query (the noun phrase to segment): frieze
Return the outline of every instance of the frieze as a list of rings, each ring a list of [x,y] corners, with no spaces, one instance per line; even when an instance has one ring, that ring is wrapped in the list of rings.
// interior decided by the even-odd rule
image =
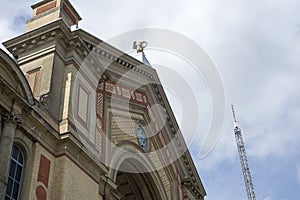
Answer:
[[[147,96],[141,91],[135,90],[124,86],[120,84],[116,84],[115,82],[111,81],[105,81],[105,86],[104,86],[106,94],[110,95],[114,95],[114,97],[118,96],[124,98],[124,99],[128,99],[133,102],[139,104],[144,105],[142,106],[147,106],[148,104]]]

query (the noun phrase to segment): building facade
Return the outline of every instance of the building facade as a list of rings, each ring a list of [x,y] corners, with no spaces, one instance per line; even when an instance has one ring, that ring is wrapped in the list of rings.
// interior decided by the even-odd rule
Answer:
[[[0,161],[0,199],[35,199],[39,200],[54,199],[86,199],[90,200],[111,199],[203,199],[206,194],[167,99],[155,70],[85,31],[77,28],[73,30],[72,26],[77,26],[81,18],[68,0],[45,0],[32,5],[33,15],[26,23],[25,33],[3,43],[13,57],[0,50]],[[160,109],[154,109],[154,105],[160,105]]]

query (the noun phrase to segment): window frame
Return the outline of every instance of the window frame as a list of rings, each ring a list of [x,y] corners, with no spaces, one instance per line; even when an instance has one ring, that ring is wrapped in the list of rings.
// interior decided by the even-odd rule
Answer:
[[[15,144],[13,144],[10,158],[10,162],[7,180],[7,185],[5,193],[5,200],[18,200],[21,192],[21,189],[23,176],[25,165],[24,154],[21,148]],[[18,185],[18,187],[17,191],[15,191],[15,186]],[[16,152],[17,154],[16,159],[14,153]],[[8,188],[11,187],[10,191],[8,191]],[[11,186],[9,186],[10,182],[11,179]],[[14,196],[15,192],[17,192],[16,196],[15,194]],[[19,172],[18,170],[19,168]]]

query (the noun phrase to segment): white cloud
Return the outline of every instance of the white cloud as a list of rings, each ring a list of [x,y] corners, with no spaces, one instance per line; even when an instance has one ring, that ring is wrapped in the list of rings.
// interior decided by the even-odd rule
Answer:
[[[114,35],[137,28],[152,27],[169,29],[186,35],[204,47],[219,69],[223,78],[229,104],[235,104],[238,118],[242,129],[248,153],[252,162],[257,162],[267,166],[268,158],[273,157],[279,158],[284,162],[289,162],[287,156],[291,160],[299,160],[298,147],[300,143],[299,124],[300,114],[299,55],[300,51],[299,24],[300,19],[299,10],[300,2],[291,0],[282,1],[278,0],[268,1],[255,0],[251,1],[242,0],[238,1],[230,0],[225,2],[220,0],[163,1],[142,1],[138,0],[118,1],[88,1],[70,0],[84,20],[79,25],[99,37],[106,39]],[[203,160],[196,161],[201,173],[210,173],[216,170],[223,172],[222,166],[225,162],[238,164],[236,145],[234,139],[230,109],[228,104],[226,121],[222,135],[213,152]],[[2,1],[0,5],[4,8],[0,14],[0,38],[2,42],[22,32],[22,27],[16,27],[16,18],[23,15],[31,16],[31,6],[36,0],[17,1]],[[217,192],[219,185],[214,185],[213,192],[209,194],[208,199],[223,199],[221,194]],[[261,194],[262,199],[268,200],[273,199],[266,194]],[[298,167],[297,175],[300,183],[300,167]],[[266,182],[256,183],[262,188]],[[202,114],[209,116],[208,110]],[[225,180],[234,180],[233,176]],[[194,150],[199,146],[192,146]],[[224,172],[224,176],[228,173]]]
[[[264,200],[272,200],[272,197],[271,196],[267,196],[262,199]]]
[[[0,19],[0,37],[1,41],[0,44],[0,48],[4,50],[8,53],[8,51],[6,50],[2,44],[2,42],[3,42],[9,39],[14,35],[15,35],[15,32],[9,28],[10,25],[8,21],[4,19]]]

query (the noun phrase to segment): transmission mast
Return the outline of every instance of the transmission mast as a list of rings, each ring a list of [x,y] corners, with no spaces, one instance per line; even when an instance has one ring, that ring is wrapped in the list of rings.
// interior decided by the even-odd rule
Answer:
[[[234,120],[234,132],[238,150],[240,161],[244,178],[244,181],[247,193],[248,199],[249,200],[256,200],[255,194],[249,167],[244,143],[243,140],[241,130],[238,126],[237,119],[236,121],[236,117],[233,106],[232,104],[232,109]]]

